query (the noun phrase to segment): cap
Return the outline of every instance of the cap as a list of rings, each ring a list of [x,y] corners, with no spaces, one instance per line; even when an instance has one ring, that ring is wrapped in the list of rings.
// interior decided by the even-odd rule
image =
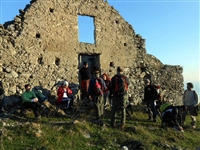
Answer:
[[[118,73],[119,72],[123,72],[123,70],[119,65],[117,68]]]
[[[99,74],[99,70],[96,69],[93,73],[95,74]]]

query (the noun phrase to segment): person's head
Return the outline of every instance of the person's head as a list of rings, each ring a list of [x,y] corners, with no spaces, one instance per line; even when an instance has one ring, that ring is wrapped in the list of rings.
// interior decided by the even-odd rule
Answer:
[[[30,91],[31,89],[31,85],[30,84],[26,84],[25,87],[26,91]]]
[[[96,69],[95,70],[93,73],[94,77],[99,77],[100,72],[98,71],[100,70]]]
[[[69,84],[67,81],[64,81],[62,84],[63,88],[67,88]]]
[[[141,60],[140,64],[140,68],[144,68],[144,64]]]
[[[122,67],[118,66],[117,69],[117,73],[119,74],[123,74],[123,70]]]
[[[103,80],[108,80],[108,75],[105,73],[103,74],[102,75]]]
[[[152,82],[148,79],[145,80],[146,85],[150,85],[151,83]]]
[[[88,67],[88,63],[86,62],[83,63],[85,69],[86,68]]]
[[[187,89],[190,90],[195,87],[193,85],[190,81],[188,84],[187,82]]]

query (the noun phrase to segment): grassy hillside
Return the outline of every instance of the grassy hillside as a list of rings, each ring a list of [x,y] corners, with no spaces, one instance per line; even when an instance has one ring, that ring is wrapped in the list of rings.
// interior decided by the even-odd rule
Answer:
[[[190,127],[190,118],[191,117],[187,116],[186,124],[184,127],[184,132],[183,133],[176,131],[171,128],[163,129],[160,128],[160,119],[157,123],[147,121],[147,115],[138,108],[140,106],[136,106],[134,114],[132,117],[127,118],[127,123],[124,129],[116,128],[111,128],[109,124],[110,122],[110,113],[108,110],[103,120],[104,122],[103,126],[99,126],[95,124],[90,121],[91,114],[87,114],[83,113],[77,117],[72,119],[72,115],[68,114],[64,120],[60,117],[52,117],[48,119],[44,117],[39,121],[35,120],[32,113],[28,114],[27,118],[20,118],[15,116],[11,116],[3,118],[1,118],[1,123],[0,127],[1,135],[1,150],[108,150],[118,150],[125,146],[130,149],[137,150],[164,150],[168,149],[179,150],[185,150],[183,149],[191,150],[200,149],[200,122],[195,130]],[[199,121],[200,117],[198,116],[197,120]],[[118,119],[118,126],[119,124],[119,116]]]

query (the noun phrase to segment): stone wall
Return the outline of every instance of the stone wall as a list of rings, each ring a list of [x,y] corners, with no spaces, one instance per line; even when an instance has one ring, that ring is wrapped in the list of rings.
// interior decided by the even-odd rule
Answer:
[[[79,69],[81,65],[79,62],[79,56],[82,54],[92,55],[97,53],[100,57],[100,65],[102,73],[107,73],[112,77],[116,72],[116,67],[121,66],[125,68],[125,73],[130,79],[131,84],[129,93],[134,97],[135,103],[140,103],[143,98],[144,82],[145,78],[150,77],[155,84],[160,84],[168,99],[173,100],[177,103],[181,101],[181,95],[183,91],[183,84],[182,67],[176,66],[163,65],[162,62],[153,56],[146,53],[145,44],[145,40],[138,34],[136,34],[132,26],[126,22],[120,14],[110,5],[102,0],[44,0],[32,0],[23,10],[19,10],[19,15],[17,15],[13,21],[0,25],[0,55],[1,59],[0,64],[0,79],[4,85],[6,95],[10,95],[21,94],[24,89],[24,83],[30,83],[34,86],[39,86],[50,91],[52,95],[56,95],[57,82],[64,80],[68,80],[74,91],[74,95],[78,93],[79,79]],[[95,40],[95,44],[83,43],[79,42],[78,37],[78,15],[94,17],[95,33],[94,31]],[[113,62],[114,66],[109,65]]]

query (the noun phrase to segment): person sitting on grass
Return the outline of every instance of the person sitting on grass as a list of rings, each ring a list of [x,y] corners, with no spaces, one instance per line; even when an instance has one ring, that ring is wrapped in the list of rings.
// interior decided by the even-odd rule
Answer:
[[[73,99],[72,90],[68,87],[69,83],[66,81],[65,80],[59,88],[57,92],[57,97],[58,95],[57,101],[58,103],[65,102],[67,103],[66,107],[64,109],[72,110],[73,103]]]
[[[25,88],[26,91],[22,93],[22,104],[24,109],[29,109],[29,108],[33,110],[35,116],[38,120],[41,117],[40,114],[41,105],[40,104],[38,101],[38,99],[33,91],[31,91],[31,85],[29,84],[27,84],[26,83]]]

